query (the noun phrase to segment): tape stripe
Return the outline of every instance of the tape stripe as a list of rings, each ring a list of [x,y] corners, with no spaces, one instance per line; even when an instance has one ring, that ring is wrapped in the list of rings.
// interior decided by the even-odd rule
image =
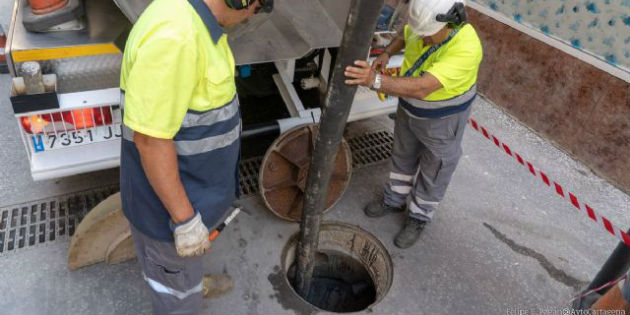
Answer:
[[[153,279],[149,278],[143,274],[145,280],[154,292],[170,295],[175,297],[180,300],[184,299],[195,294],[201,293],[203,289],[203,282],[201,282],[192,288],[186,291],[180,291],[173,288],[167,286]]]
[[[576,196],[572,193],[569,193],[569,196],[572,204],[579,210],[580,210],[580,205],[578,201]]]
[[[114,44],[110,43],[108,44],[103,44],[85,45],[66,47],[59,47],[42,49],[24,50],[20,50],[12,51],[11,54],[14,62],[38,61],[76,57],[112,54],[122,53]]]
[[[512,153],[510,148],[504,143],[502,143],[503,148],[506,153],[511,156],[512,156]]]
[[[524,165],[524,161],[522,157],[517,153],[515,153],[516,157],[518,161],[521,165]]]
[[[391,184],[390,188],[393,192],[404,195],[406,195],[410,193],[412,189],[412,186],[411,186],[392,185]]]
[[[527,164],[531,174],[535,176],[536,176],[536,172],[534,167],[533,166],[530,162],[527,162]]]
[[[550,186],[550,182],[549,179],[545,173],[541,171],[539,171],[539,172],[544,183],[548,186]]]
[[[613,235],[615,235],[615,233],[611,223],[607,218],[603,217],[602,218],[602,219],[604,226],[609,233]]]
[[[490,139],[488,131],[483,127],[481,127],[482,132],[485,137],[489,139]]]
[[[413,181],[413,175],[409,175],[392,172],[390,172],[389,178],[395,180],[412,183],[411,182]]]
[[[472,127],[476,130],[478,131],[479,130],[478,125],[476,121],[471,119]]]
[[[585,207],[588,215],[592,220],[596,222],[598,221],[595,213],[593,209],[587,204],[585,204]]]
[[[497,147],[500,147],[500,143],[498,139],[494,136],[492,136],[492,138],[494,142]]]
[[[475,120],[472,117],[469,122],[475,130],[482,134],[486,138],[494,143],[497,147],[501,148],[509,155],[515,158],[517,162],[527,168],[527,169],[531,174],[536,175],[536,170],[532,163],[526,160],[518,153],[512,150],[506,143],[500,142],[498,138],[490,133],[485,127],[481,125]],[[584,207],[586,211],[584,213],[593,221],[598,223],[601,218],[603,228],[609,233],[618,238],[630,248],[630,235],[626,232],[616,227],[612,224],[608,218],[598,215],[592,207],[585,203]],[[557,194],[572,204],[575,208],[579,210],[582,208],[576,195],[570,192],[566,194],[563,186],[549,178],[547,174],[540,170],[538,170],[543,183],[548,186],[553,188]]]
[[[558,195],[563,196],[561,197],[565,197],[563,189],[561,185],[555,182],[554,183],[555,189]]]

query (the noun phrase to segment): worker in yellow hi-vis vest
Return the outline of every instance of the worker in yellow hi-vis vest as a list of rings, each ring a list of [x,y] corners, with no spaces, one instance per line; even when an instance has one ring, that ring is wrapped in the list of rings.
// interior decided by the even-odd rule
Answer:
[[[482,46],[473,26],[467,24],[465,6],[462,0],[412,0],[410,4],[409,21],[405,27],[371,66],[365,61],[357,61],[346,69],[347,84],[365,86],[386,94],[398,96],[400,100],[395,123],[393,156],[388,180],[384,188],[384,197],[368,204],[364,210],[367,216],[377,217],[393,212],[403,212],[407,207],[408,217],[404,226],[394,239],[395,245],[401,248],[410,247],[417,241],[426,224],[430,221],[443,198],[462,153],[461,144],[463,134],[476,93],[476,84],[479,66],[482,59]],[[404,49],[404,61],[400,78],[379,74],[387,64],[391,55]]]
[[[129,221],[139,264],[151,293],[154,314],[198,314],[201,310],[203,296],[215,296],[230,290],[232,283],[228,276],[203,277],[202,255],[210,248],[209,232],[226,220],[231,206],[238,193],[238,164],[240,148],[241,119],[234,77],[235,67],[234,59],[223,28],[240,23],[262,8],[268,11],[272,8],[263,6],[264,0],[155,0],[146,9],[136,22],[127,40],[122,64],[121,79],[121,105],[124,111],[121,156],[121,192],[123,211]]]

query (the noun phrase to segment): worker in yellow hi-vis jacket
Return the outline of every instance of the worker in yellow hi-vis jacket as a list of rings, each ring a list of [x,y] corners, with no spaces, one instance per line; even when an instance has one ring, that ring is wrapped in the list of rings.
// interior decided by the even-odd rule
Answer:
[[[151,293],[154,314],[198,314],[201,310],[203,295],[210,296],[224,292],[231,288],[231,280],[225,276],[203,277],[202,256],[210,247],[209,232],[222,223],[238,193],[238,164],[240,148],[241,119],[234,77],[235,68],[234,59],[223,27],[229,27],[244,21],[259,9],[264,0],[154,0],[135,23],[126,43],[121,72],[121,103],[124,112],[121,157],[121,192],[123,211],[130,223],[138,260]]]
[[[402,212],[406,206],[409,215],[403,228],[394,239],[395,245],[401,248],[410,247],[417,241],[425,225],[430,221],[443,198],[462,153],[461,142],[464,131],[476,93],[476,84],[479,66],[482,59],[482,46],[474,28],[466,22],[465,4],[461,0],[411,0],[408,24],[371,66],[365,61],[357,61],[346,69],[347,84],[366,86],[382,93],[400,97],[396,120],[392,161],[388,180],[384,188],[384,198],[369,203],[365,209],[366,216],[377,217],[393,212]],[[387,64],[391,55],[405,48],[401,77],[392,77],[379,73]]]

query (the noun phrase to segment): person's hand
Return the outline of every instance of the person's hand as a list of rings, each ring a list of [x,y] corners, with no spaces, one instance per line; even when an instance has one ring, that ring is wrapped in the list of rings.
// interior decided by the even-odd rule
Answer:
[[[359,85],[371,88],[374,82],[377,72],[372,68],[368,62],[362,60],[358,60],[354,62],[354,66],[347,66],[344,73],[348,80],[345,80],[345,84],[350,85]]]
[[[182,257],[202,256],[211,246],[209,239],[209,231],[202,221],[200,214],[196,213],[193,217],[186,222],[175,227],[173,232],[177,254]]]
[[[380,72],[386,69],[390,59],[390,54],[386,52],[385,52],[380,55],[377,58],[372,64],[372,69],[377,72]]]

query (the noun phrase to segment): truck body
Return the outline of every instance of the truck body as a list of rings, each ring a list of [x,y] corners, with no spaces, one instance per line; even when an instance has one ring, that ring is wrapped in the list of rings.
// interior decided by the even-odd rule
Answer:
[[[13,78],[11,101],[18,126],[30,164],[32,177],[36,180],[50,179],[115,167],[119,165],[119,158],[122,115],[119,104],[120,95],[119,86],[120,68],[125,37],[135,20],[150,1],[96,0],[84,1],[81,15],[77,19],[36,32],[28,29],[34,27],[27,20],[30,8],[27,0],[15,0],[11,22],[7,34],[6,54],[8,68]],[[228,30],[228,37],[238,66],[248,70],[251,64],[273,63],[278,71],[268,79],[273,80],[291,117],[276,120],[273,124],[283,132],[297,125],[319,121],[320,108],[305,108],[295,87],[296,60],[309,55],[317,65],[315,74],[300,83],[307,88],[325,90],[334,58],[334,49],[341,41],[350,1],[320,0],[275,0],[275,10],[270,14],[258,14],[243,24]],[[357,94],[350,120],[357,120],[393,112],[397,102],[393,97],[382,103],[374,92],[361,88]],[[28,62],[36,62],[40,67],[45,92],[29,93],[29,78],[25,77],[21,68]]]

